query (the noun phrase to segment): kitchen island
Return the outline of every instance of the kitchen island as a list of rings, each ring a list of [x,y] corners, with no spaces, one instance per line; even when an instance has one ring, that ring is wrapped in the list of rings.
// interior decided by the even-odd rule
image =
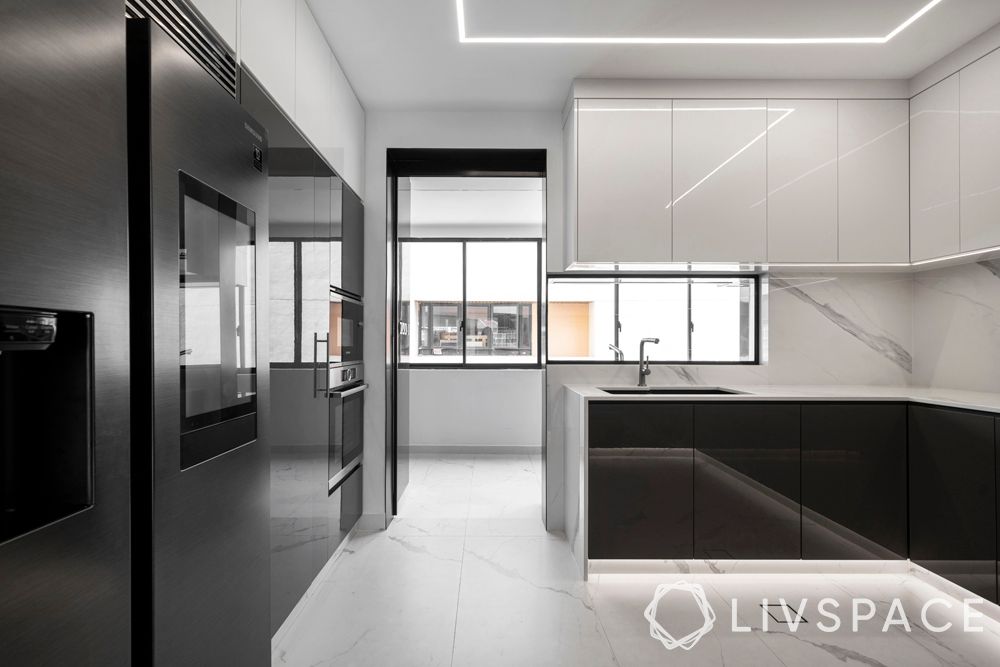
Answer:
[[[1000,394],[905,387],[831,386],[754,386],[641,388],[567,385],[565,423],[566,533],[583,577],[594,567],[620,569],[626,561],[852,561],[879,564],[910,560],[988,599],[997,600],[997,441]]]

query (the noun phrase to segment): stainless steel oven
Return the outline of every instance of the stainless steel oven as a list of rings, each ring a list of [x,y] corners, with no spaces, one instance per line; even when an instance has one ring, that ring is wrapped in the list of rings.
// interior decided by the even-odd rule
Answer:
[[[359,363],[331,370],[331,377],[335,376],[340,380],[339,384],[332,386],[328,393],[330,417],[330,430],[328,466],[328,492],[333,493],[338,487],[361,463],[363,447],[363,417],[364,395],[368,385],[364,383],[363,368]]]

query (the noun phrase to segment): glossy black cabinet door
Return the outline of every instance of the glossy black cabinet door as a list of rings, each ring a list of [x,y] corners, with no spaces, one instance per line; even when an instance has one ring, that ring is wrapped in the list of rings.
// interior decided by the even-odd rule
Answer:
[[[714,403],[705,403],[694,406],[694,552],[696,558],[722,559],[733,558],[799,558],[800,552],[799,405],[787,403]]]
[[[688,404],[644,402],[591,402],[589,407],[588,440],[590,448],[627,448],[668,447],[691,448],[693,441],[692,405]]]
[[[588,520],[589,557],[595,559],[629,558],[648,559],[686,559],[692,557],[692,451],[689,447],[649,448],[625,448],[589,449],[589,497]]]
[[[693,408],[690,404],[660,403],[617,403],[590,403],[588,426],[589,435],[588,522],[589,558],[692,558],[692,469],[693,463],[692,434]]]
[[[364,208],[361,200],[345,183],[343,187],[342,212],[343,235],[342,246],[342,284],[338,286],[346,291],[361,297],[364,293]]]
[[[996,600],[997,589],[996,568],[997,503],[996,498],[995,417],[984,414],[925,406],[911,405],[909,409],[909,448],[910,556],[913,561],[987,599]]]
[[[902,559],[907,557],[907,405],[902,403],[803,404],[802,409],[802,557],[808,559]]]

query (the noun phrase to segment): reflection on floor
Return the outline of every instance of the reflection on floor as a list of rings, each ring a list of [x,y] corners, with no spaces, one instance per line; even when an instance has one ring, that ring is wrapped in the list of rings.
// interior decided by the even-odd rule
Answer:
[[[970,625],[985,628],[984,633],[964,632],[962,605],[907,574],[599,574],[586,583],[578,580],[566,541],[543,531],[540,515],[540,460],[529,456],[420,456],[413,457],[411,481],[398,517],[387,531],[353,537],[274,651],[273,665],[310,666],[369,665],[673,665],[907,665],[1000,665],[1000,625],[974,618]],[[716,622],[688,651],[682,645],[669,650],[653,636],[644,613],[659,585],[684,581],[700,586]],[[654,618],[675,640],[698,631],[706,619],[691,593],[671,589],[659,601]],[[875,613],[852,629],[854,598],[872,599]],[[772,608],[765,630],[761,601],[776,603],[783,598],[794,611]],[[820,614],[818,604],[826,597],[824,609],[841,620],[840,630],[825,632],[835,621]],[[794,628],[775,620],[795,620],[795,611],[805,619]],[[945,598],[929,607],[925,621],[920,609],[932,598]],[[859,620],[869,615],[867,602],[859,602]],[[951,621],[948,631],[931,631]],[[888,617],[897,621],[883,632]],[[909,631],[898,620],[905,615]]]

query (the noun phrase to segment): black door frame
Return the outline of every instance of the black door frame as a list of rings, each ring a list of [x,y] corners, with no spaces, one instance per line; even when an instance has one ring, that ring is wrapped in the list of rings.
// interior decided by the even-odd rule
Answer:
[[[398,429],[396,414],[398,395],[397,374],[399,365],[397,337],[399,318],[397,295],[399,281],[398,232],[398,186],[400,177],[521,177],[546,178],[547,149],[457,149],[389,148],[386,155],[387,173],[386,324],[387,347],[386,376],[386,408],[385,521],[387,526],[397,512],[398,493],[397,489]],[[543,515],[545,510],[543,481],[542,497]],[[539,307],[539,318],[543,318],[541,301]],[[544,350],[540,350],[539,359],[544,360]],[[543,234],[542,245],[544,249],[545,239]],[[545,281],[540,276],[540,285]]]

